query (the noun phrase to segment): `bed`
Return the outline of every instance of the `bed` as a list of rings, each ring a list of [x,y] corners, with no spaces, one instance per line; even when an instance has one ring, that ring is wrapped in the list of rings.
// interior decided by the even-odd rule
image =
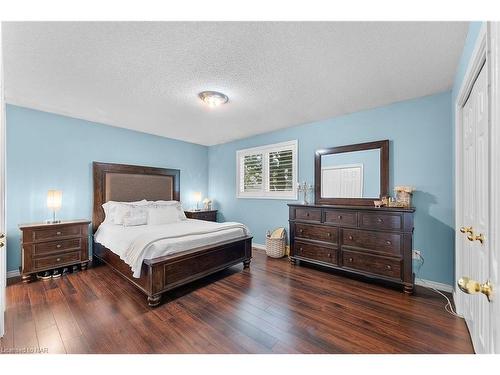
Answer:
[[[162,294],[170,290],[242,262],[244,268],[248,268],[252,257],[252,236],[236,232],[235,226],[189,220],[179,224],[176,230],[183,232],[186,226],[195,226],[202,234],[195,234],[176,242],[173,238],[164,239],[157,247],[151,248],[134,272],[129,264],[121,259],[124,245],[113,241],[113,237],[126,240],[127,234],[137,231],[143,231],[145,228],[119,228],[103,224],[105,217],[102,205],[109,201],[132,202],[145,199],[149,201],[171,200],[180,201],[180,170],[172,169],[94,162],[93,167],[93,187],[94,191],[93,208],[93,256],[99,261],[103,262],[146,295],[149,306],[154,307],[160,304]],[[169,246],[170,252],[162,256],[164,246]],[[215,228],[223,228],[218,231],[214,229],[211,235],[211,226]],[[97,235],[100,241],[95,241]],[[158,226],[157,231],[162,229]],[[112,248],[106,247],[103,243]]]

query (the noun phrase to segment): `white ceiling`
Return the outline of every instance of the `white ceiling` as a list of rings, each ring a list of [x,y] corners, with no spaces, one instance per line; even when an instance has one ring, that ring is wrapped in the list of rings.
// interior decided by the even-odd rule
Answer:
[[[19,105],[201,144],[211,145],[383,105],[394,102],[444,91],[450,89],[466,36],[468,24],[464,22],[253,22],[65,22],[3,23],[5,94],[7,103]],[[229,104],[210,110],[196,96],[202,90],[217,90],[229,95]]]

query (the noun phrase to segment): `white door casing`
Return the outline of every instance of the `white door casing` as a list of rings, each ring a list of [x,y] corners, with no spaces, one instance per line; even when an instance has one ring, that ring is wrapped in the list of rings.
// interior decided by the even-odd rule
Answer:
[[[3,68],[2,41],[2,28],[0,22],[0,234],[4,235],[5,231],[5,164],[5,105],[3,91],[4,93]],[[3,241],[5,245],[0,248],[0,337],[4,336],[4,318],[6,305],[5,296],[6,280],[6,237]]]
[[[490,229],[500,228],[500,104],[500,63],[500,23],[491,21],[488,25],[488,45],[490,46],[489,55],[490,62],[489,66],[490,80],[490,168],[491,171],[490,176],[491,187],[490,192]],[[494,288],[494,298],[492,303],[490,303],[490,315],[491,319],[490,324],[491,333],[490,350],[491,353],[500,353],[500,294],[498,290],[500,283],[500,230],[492,230],[488,239],[490,246],[490,256],[489,261],[490,269],[489,276]]]

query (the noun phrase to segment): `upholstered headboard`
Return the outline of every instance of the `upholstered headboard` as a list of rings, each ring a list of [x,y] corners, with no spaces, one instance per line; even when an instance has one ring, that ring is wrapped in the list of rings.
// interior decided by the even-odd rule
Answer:
[[[94,191],[93,206],[93,231],[95,232],[104,219],[104,211],[101,205],[109,201],[122,201],[126,202],[137,201],[144,199],[149,200],[180,200],[180,170],[176,169],[171,169],[151,167],[117,164],[93,162],[93,187]]]

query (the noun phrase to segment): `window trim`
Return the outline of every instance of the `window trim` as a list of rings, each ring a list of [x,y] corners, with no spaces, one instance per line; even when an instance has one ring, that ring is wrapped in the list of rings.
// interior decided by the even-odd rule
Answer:
[[[243,149],[236,151],[236,198],[251,199],[267,199],[290,200],[297,200],[298,198],[297,184],[298,178],[298,141],[296,140],[289,141]],[[269,191],[269,153],[282,150],[285,148],[292,148],[292,170],[293,190],[290,192],[281,192]],[[240,192],[240,178],[241,166],[240,162],[241,158],[247,155],[257,154],[262,152],[263,156],[262,191],[256,192]]]

